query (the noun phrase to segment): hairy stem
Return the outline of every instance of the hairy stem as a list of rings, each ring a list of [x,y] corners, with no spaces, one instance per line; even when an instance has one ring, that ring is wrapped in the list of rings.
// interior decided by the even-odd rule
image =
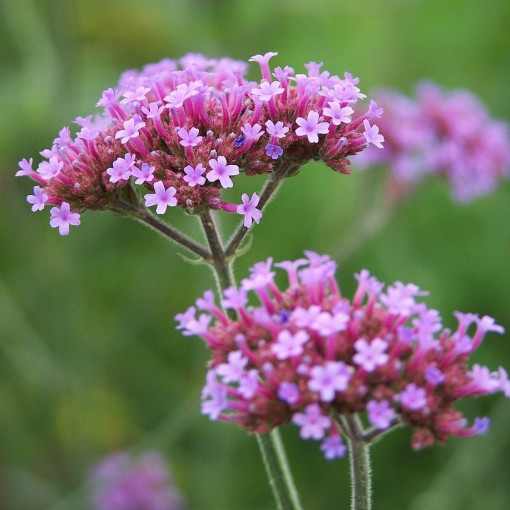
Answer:
[[[282,160],[282,162],[278,169],[271,174],[265,183],[260,195],[258,206],[259,210],[263,211],[263,209],[280,186],[284,178],[293,172],[297,170],[298,166],[293,162],[286,160]],[[225,253],[228,258],[234,255],[249,229],[247,228],[241,223],[230,240],[225,250]]]
[[[164,237],[173,241],[204,259],[211,259],[211,253],[204,247],[187,236],[152,214],[149,210],[141,206],[137,207],[131,204],[119,200],[112,208],[113,211],[123,215],[129,216],[143,224],[153,229],[164,236]]]
[[[225,254],[219,234],[210,211],[208,210],[199,216],[211,253],[210,263],[214,269],[214,273],[217,279],[218,288],[222,291],[233,285],[233,277],[231,265],[227,259]]]
[[[270,434],[256,434],[261,453],[277,505],[278,510],[302,510],[298,494],[294,485],[279,433],[278,429],[274,429]]]
[[[296,488],[290,470],[282,442],[278,430],[274,429],[270,434],[256,434],[257,439],[271,487],[279,510],[302,510]],[[231,265],[231,261],[227,258],[226,252],[223,248],[219,234],[211,214],[207,211],[199,217],[212,255],[207,259],[214,271],[218,288],[220,292],[233,285],[234,281]]]
[[[373,444],[378,441],[384,436],[395,429],[401,426],[402,422],[398,418],[394,418],[390,423],[389,427],[383,430],[373,427],[369,429],[364,431],[363,438],[366,443]]]
[[[371,510],[371,468],[369,452],[369,446],[365,441],[363,437],[363,430],[358,415],[349,415],[345,420],[348,431],[347,440],[349,448],[349,453],[351,480],[351,510]]]

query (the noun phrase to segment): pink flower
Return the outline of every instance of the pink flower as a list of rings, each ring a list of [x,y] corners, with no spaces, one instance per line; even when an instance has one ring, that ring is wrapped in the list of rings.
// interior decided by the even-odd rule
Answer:
[[[43,178],[49,180],[57,176],[60,172],[64,166],[64,162],[60,160],[57,156],[52,156],[49,158],[49,162],[44,161],[39,164],[37,171]]]
[[[181,137],[180,144],[185,147],[191,146],[189,147],[195,147],[202,141],[203,137],[199,135],[199,130],[193,126],[189,131],[184,128],[179,128],[177,131],[178,136]]]
[[[63,202],[60,207],[53,207],[50,211],[51,217],[50,222],[50,226],[53,228],[59,227],[59,235],[68,235],[70,225],[75,226],[80,225],[80,214],[76,212],[70,212],[70,206],[67,202]]]
[[[228,287],[224,292],[224,298],[221,303],[224,308],[229,309],[238,309],[242,308],[246,305],[247,301],[247,291],[243,288],[237,289],[234,287]]]
[[[182,108],[185,101],[189,98],[194,96],[198,94],[198,91],[189,84],[182,83],[177,86],[175,90],[171,91],[168,95],[163,98],[166,103],[167,101],[166,108]]]
[[[377,366],[383,366],[388,362],[389,357],[385,352],[388,347],[388,343],[379,338],[375,338],[369,343],[364,339],[360,339],[355,342],[354,346],[357,352],[353,357],[353,361],[369,373],[375,370]]]
[[[325,439],[321,448],[328,459],[340,455],[342,451],[333,422],[345,426],[345,415],[365,414],[371,427],[364,432],[373,439],[381,432],[394,428],[398,424],[407,424],[414,429],[413,448],[419,448],[437,441],[443,442],[451,435],[466,437],[484,429],[484,421],[470,427],[453,405],[461,398],[497,392],[510,396],[510,383],[506,371],[501,367],[495,372],[476,363],[468,369],[468,352],[459,352],[455,339],[459,333],[442,329],[440,317],[423,303],[415,303],[423,294],[416,285],[397,282],[386,295],[381,293],[383,285],[364,269],[357,275],[358,287],[352,301],[343,296],[333,279],[335,264],[329,257],[306,251],[305,258],[273,265],[271,258],[253,265],[250,277],[242,280],[241,289],[229,288],[223,294],[222,305],[237,311],[234,319],[218,311],[211,292],[196,301],[197,306],[205,312],[197,318],[194,306],[177,316],[178,328],[186,335],[196,334],[202,337],[212,354],[203,395],[203,412],[216,419],[237,423],[251,432],[266,433],[276,426],[286,423],[299,425],[301,438]],[[465,329],[475,321],[478,325],[472,336],[502,332],[492,318],[458,314],[459,332],[469,340],[464,342],[471,347],[475,343]],[[283,290],[276,284],[274,266],[288,273],[289,286]]]
[[[148,87],[138,86],[135,91],[128,90],[123,94],[124,98],[119,102],[122,104],[126,104],[135,101],[140,102],[145,101],[147,94],[152,90]]]
[[[468,386],[471,391],[478,392],[481,394],[490,393],[501,390],[500,380],[499,379],[498,374],[492,374],[488,367],[475,363],[473,366],[470,374],[472,381]]]
[[[384,150],[376,149],[374,144],[362,152],[357,159],[360,166],[386,165],[394,181],[415,184],[424,178],[432,175],[444,177],[450,185],[452,197],[456,200],[465,202],[492,192],[502,178],[508,177],[510,166],[510,131],[508,123],[493,119],[487,110],[474,95],[464,90],[443,91],[434,83],[418,83],[413,99],[389,90],[381,93],[379,102],[384,106],[384,114],[378,124],[385,137]],[[366,119],[377,117],[381,110],[371,104]],[[367,138],[367,143],[371,143],[368,138],[380,136],[372,129]]]
[[[282,400],[289,404],[293,404],[297,402],[300,398],[300,394],[298,386],[294,383],[286,382],[288,381],[283,381],[280,385],[278,391],[278,397]]]
[[[30,158],[27,162],[27,158],[23,158],[18,164],[20,168],[20,170],[16,172],[15,177],[22,176],[30,176],[33,172],[32,166],[33,164],[33,158]]]
[[[428,383],[435,386],[444,382],[445,378],[444,374],[438,368],[434,366],[429,366],[431,367],[428,367],[425,373],[425,378]]]
[[[264,81],[257,87],[252,89],[252,95],[257,96],[260,101],[267,102],[275,96],[283,93],[284,89],[280,85],[280,81],[274,81],[271,83]]]
[[[374,400],[372,400],[367,403],[367,413],[370,424],[379,429],[384,430],[390,427],[391,422],[396,415],[395,410],[391,406],[389,402],[384,400],[379,402]]]
[[[181,329],[184,336],[202,335],[206,333],[208,329],[209,325],[211,321],[211,316],[204,314],[201,315],[196,318],[193,310],[193,316],[188,319],[185,324]]]
[[[405,388],[403,392],[398,395],[398,399],[404,408],[412,411],[416,411],[421,409],[426,406],[427,402],[426,395],[426,390],[418,387],[415,383],[409,383]]]
[[[129,453],[121,452],[112,454],[103,459],[92,468],[88,484],[93,492],[91,508],[95,510],[126,510],[130,509],[159,510],[180,510],[184,508],[183,501],[174,486],[171,474],[163,458],[158,452],[149,451],[136,458]]]
[[[239,174],[239,167],[236,165],[228,165],[225,156],[220,156],[216,159],[209,159],[209,165],[211,169],[206,175],[208,181],[213,182],[218,180],[223,188],[228,188],[233,187],[233,183],[231,177]]]
[[[34,195],[27,196],[27,201],[32,204],[32,211],[44,210],[45,203],[48,199],[48,195],[38,186],[34,186],[33,191],[34,189]]]
[[[325,459],[331,460],[336,458],[340,458],[344,456],[347,450],[346,445],[342,441],[341,435],[332,435],[323,440],[321,447],[321,451],[323,451]]]
[[[325,107],[323,110],[323,116],[332,118],[331,122],[335,125],[339,125],[342,123],[350,123],[352,119],[350,117],[354,114],[354,110],[350,107],[346,106],[341,108],[339,101],[332,101],[328,103],[329,107]]]
[[[210,372],[208,378],[208,383],[204,388],[202,394],[203,399],[201,410],[202,414],[208,415],[211,420],[217,420],[223,411],[228,410],[228,402],[229,404],[226,388],[216,381],[216,376],[214,372]]]
[[[364,119],[363,124],[366,130],[362,133],[365,137],[367,143],[371,143],[379,148],[383,148],[382,144],[385,140],[383,135],[379,133],[379,127],[375,125],[371,126],[368,120]]]
[[[146,115],[148,119],[158,119],[161,115],[161,114],[164,110],[164,106],[160,106],[157,102],[152,102],[149,104],[149,108],[142,106],[141,111]]]
[[[263,77],[268,83],[271,79],[271,75],[268,63],[271,58],[279,54],[276,52],[268,52],[263,55],[258,54],[254,56],[249,59],[250,62],[256,62],[260,65]]]
[[[264,133],[260,124],[256,123],[252,125],[252,124],[247,123],[241,128],[241,132],[243,132],[247,139],[255,141],[259,139]]]
[[[309,327],[325,336],[341,331],[345,330],[349,321],[349,315],[343,312],[332,314],[329,312],[320,312],[313,320]]]
[[[329,122],[319,122],[319,115],[316,111],[310,110],[306,119],[299,117],[296,120],[296,124],[301,127],[296,129],[295,133],[299,136],[307,136],[309,143],[318,143],[319,140],[318,135],[321,134],[327,134],[329,130]]]
[[[280,146],[274,144],[268,143],[265,148],[266,150],[266,155],[270,156],[271,158],[276,160],[277,159],[281,156],[282,156],[284,151],[283,150]]]
[[[257,369],[252,369],[247,372],[243,372],[240,377],[239,382],[238,390],[242,397],[248,399],[252,398],[256,394],[259,387],[259,381],[258,383],[259,375]]]
[[[132,174],[134,169],[135,155],[128,153],[122,158],[117,158],[113,163],[112,168],[108,168],[106,172],[110,177],[110,182],[115,183],[119,182],[121,180],[128,180]]]
[[[352,367],[347,366],[344,362],[329,361],[323,366],[315,366],[310,370],[311,377],[308,383],[308,387],[313,391],[319,392],[321,400],[325,402],[331,402],[335,397],[335,392],[346,390],[353,372]]]
[[[243,203],[237,206],[237,213],[245,216],[244,221],[244,226],[247,228],[251,227],[253,221],[258,224],[262,216],[262,212],[256,208],[259,202],[259,196],[255,193],[253,193],[251,199],[249,198],[247,194],[243,194],[241,198]]]
[[[272,120],[268,120],[265,124],[267,132],[271,137],[280,138],[284,138],[289,131],[288,127],[284,126],[283,122],[279,121],[274,124]]]
[[[99,130],[88,126],[84,126],[77,134],[77,138],[78,138],[89,141],[93,141],[99,134]]]
[[[321,64],[307,63],[308,75],[296,73],[288,66],[270,69],[270,61],[277,53],[269,52],[249,59],[260,65],[262,75],[255,81],[247,77],[248,63],[225,58],[211,59],[193,53],[178,60],[166,59],[123,74],[116,86],[105,90],[97,104],[102,110],[99,114],[76,118],[74,122],[80,127],[76,134],[66,127],[60,131],[49,149],[40,152],[43,158],[36,171],[32,170],[33,160],[22,160],[16,175],[31,177],[48,197],[46,203],[68,203],[72,210],[119,210],[118,198],[134,186],[132,197],[144,195],[153,183],[160,181],[175,189],[174,197],[182,207],[198,211],[209,209],[242,214],[247,227],[260,220],[261,212],[257,207],[258,196],[246,197],[240,205],[224,201],[224,189],[234,187],[233,177],[243,172],[247,176],[271,176],[287,161],[292,163],[292,175],[309,160],[321,160],[336,172],[348,173],[348,158],[366,149],[362,135],[364,118],[370,119],[379,112],[374,105],[366,115],[351,113],[357,102],[365,97],[356,86],[358,80],[349,75],[340,77],[321,70]]]
[[[304,439],[312,438],[316,440],[323,438],[326,430],[331,426],[331,419],[328,417],[323,415],[318,404],[311,404],[306,407],[304,413],[297,413],[292,417],[292,422],[301,427],[300,432],[300,437]]]
[[[205,291],[202,297],[197,299],[196,301],[196,305],[198,309],[203,310],[207,310],[212,311],[216,308],[215,305],[214,300],[215,302],[214,293],[210,290],[206,290],[208,291]]]
[[[358,83],[358,79],[353,79],[352,76],[347,73],[345,75],[345,79],[341,80],[334,84],[332,88],[324,87],[322,94],[333,100],[337,100],[341,103],[355,103],[359,99],[364,99],[366,96],[360,92],[360,89],[355,85]]]
[[[248,362],[248,359],[239,351],[235,351],[228,354],[228,363],[223,363],[217,366],[216,371],[217,374],[222,377],[223,382],[227,383],[234,382],[238,382],[241,378],[241,377]]]
[[[153,181],[154,177],[155,166],[149,166],[146,162],[142,163],[142,164],[140,169],[134,166],[133,165],[132,174],[136,178],[135,183],[139,185],[144,183]]]
[[[179,323],[176,329],[183,330],[187,329],[187,325],[191,322],[196,320],[196,310],[194,306],[190,306],[184,313],[180,313],[175,316],[175,320]]]
[[[140,133],[139,132],[140,129],[146,126],[145,122],[142,121],[136,122],[134,116],[123,123],[124,129],[118,131],[115,135],[115,139],[121,139],[121,143],[125,144],[131,139],[138,138]]]
[[[157,206],[156,211],[157,214],[164,214],[168,206],[177,206],[177,199],[175,198],[176,190],[173,186],[168,187],[170,188],[165,189],[163,182],[158,181],[154,183],[154,194],[147,194],[144,196],[145,200],[145,205],[148,207],[155,205]]]
[[[284,330],[279,333],[276,343],[272,345],[272,350],[278,359],[282,360],[294,356],[300,355],[303,351],[303,345],[309,340],[309,336],[305,331],[299,330],[293,336],[288,330]]]
[[[205,177],[202,176],[206,172],[206,168],[199,162],[194,169],[191,165],[187,165],[184,169],[185,174],[184,179],[191,187],[203,185],[206,181]]]
[[[401,282],[397,282],[387,289],[386,293],[381,295],[381,302],[388,308],[391,313],[409,315],[413,313],[416,309],[415,297],[426,294],[420,291],[419,287],[413,284],[409,284],[405,285]]]

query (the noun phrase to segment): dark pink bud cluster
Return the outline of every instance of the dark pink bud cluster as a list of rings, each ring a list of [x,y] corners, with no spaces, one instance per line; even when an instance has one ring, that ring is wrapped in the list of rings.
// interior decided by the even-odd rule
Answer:
[[[91,471],[90,482],[93,493],[93,510],[132,510],[136,509],[153,510],[180,510],[184,508],[183,500],[174,487],[172,477],[161,455],[156,452],[147,452],[135,459],[128,452],[119,452],[111,455],[101,460]]]
[[[477,418],[471,426],[453,406],[458,399],[502,391],[510,398],[510,383],[503,367],[494,372],[478,364],[468,367],[469,356],[476,350],[487,332],[505,332],[491,317],[456,313],[459,324],[455,332],[444,329],[438,312],[416,300],[425,294],[416,285],[397,282],[386,288],[365,270],[356,275],[359,285],[352,301],[342,296],[334,279],[336,264],[327,256],[305,251],[306,258],[274,264],[288,273],[289,285],[283,292],[276,284],[271,258],[251,268],[251,276],[241,281],[240,289],[228,288],[221,299],[222,308],[236,313],[233,320],[215,304],[213,292],[209,291],[185,312],[175,317],[183,334],[201,336],[212,352],[206,383],[202,395],[202,412],[211,418],[235,422],[252,432],[265,433],[282,424],[291,422],[299,426],[301,438],[323,440],[322,448],[328,458],[344,455],[345,447],[341,440],[341,416],[363,412],[375,435],[403,422],[414,428],[413,447],[420,448],[436,441],[443,442],[451,435],[466,436],[485,432],[489,424],[488,418]],[[256,294],[260,305],[255,305],[249,294]]]
[[[242,194],[242,204],[232,204],[222,200],[221,191],[234,185],[233,178],[242,172],[248,175],[271,174],[284,160],[291,168],[297,168],[312,159],[321,160],[338,172],[347,173],[348,157],[357,153],[371,143],[380,148],[384,139],[370,120],[382,112],[372,101],[366,113],[356,117],[353,111],[358,101],[366,97],[357,86],[359,80],[348,73],[342,78],[320,70],[322,64],[308,63],[306,74],[297,74],[289,67],[269,69],[269,60],[277,54],[272,52],[250,58],[261,66],[262,76],[259,82],[246,80],[247,63],[226,59],[212,60],[199,55],[187,55],[178,61],[166,60],[145,66],[141,71],[127,71],[121,76],[118,86],[105,91],[97,105],[103,109],[102,114],[74,120],[80,129],[73,137],[68,127],[62,129],[51,148],[41,153],[45,159],[33,170],[33,160],[22,160],[17,175],[30,177],[38,183],[28,200],[35,212],[51,204],[52,225],[67,235],[70,225],[80,224],[79,211],[114,208],[118,201],[131,198],[136,186],[140,186],[147,206],[157,206],[157,214],[163,214],[167,207],[178,206],[190,213],[198,213],[205,208],[219,209],[244,215],[246,227],[260,220],[261,213],[257,208],[259,197]]]
[[[452,196],[457,200],[466,202],[493,191],[501,178],[508,176],[510,168],[510,138],[508,126],[505,122],[493,120],[475,96],[464,90],[445,92],[433,83],[421,83],[416,87],[415,100],[393,91],[383,91],[377,96],[386,113],[379,125],[386,139],[384,150],[379,151],[369,150],[358,156],[356,162],[363,166],[378,165],[388,165],[395,180],[414,183],[429,174],[439,174],[447,179],[451,187]]]

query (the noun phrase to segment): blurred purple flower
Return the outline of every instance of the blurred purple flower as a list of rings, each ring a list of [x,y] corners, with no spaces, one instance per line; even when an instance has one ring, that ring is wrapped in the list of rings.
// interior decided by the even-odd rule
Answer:
[[[358,155],[354,161],[361,166],[384,165],[388,167],[393,178],[398,182],[415,183],[428,174],[442,175],[450,183],[452,195],[458,201],[466,202],[493,191],[501,178],[510,175],[510,138],[508,124],[491,118],[485,108],[473,94],[463,90],[444,92],[434,83],[424,82],[416,87],[415,100],[390,90],[381,91],[377,98],[378,104],[384,108],[384,114],[378,122],[379,128],[385,139],[384,149],[380,150],[370,147]]]
[[[132,457],[128,452],[119,452],[106,457],[93,467],[89,479],[93,489],[93,510],[180,510],[184,508],[183,500],[174,487],[170,473],[160,453],[150,451],[137,458]]]

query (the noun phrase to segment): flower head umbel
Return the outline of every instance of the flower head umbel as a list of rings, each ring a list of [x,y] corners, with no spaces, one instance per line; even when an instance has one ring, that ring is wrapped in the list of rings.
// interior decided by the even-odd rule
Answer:
[[[494,373],[482,365],[468,366],[469,356],[480,344],[486,332],[504,333],[491,317],[456,313],[460,326],[453,332],[442,328],[440,314],[417,300],[425,294],[415,285],[398,282],[386,288],[365,270],[356,275],[358,288],[352,301],[342,296],[333,278],[336,265],[329,257],[305,251],[306,258],[275,264],[288,273],[289,288],[283,291],[275,284],[271,258],[254,266],[250,277],[242,280],[241,290],[230,288],[224,292],[223,306],[236,310],[236,319],[229,318],[216,307],[209,292],[206,307],[202,297],[196,303],[197,309],[206,310],[197,317],[195,306],[176,316],[185,335],[196,334],[198,323],[204,324],[199,333],[212,352],[201,411],[212,418],[235,422],[252,432],[264,433],[282,424],[293,423],[300,428],[300,436],[323,441],[321,448],[328,459],[340,456],[346,451],[341,439],[343,417],[358,413],[365,413],[371,437],[404,422],[414,429],[413,448],[420,448],[436,441],[443,442],[451,435],[468,436],[485,432],[488,426],[488,419],[477,419],[470,427],[454,405],[459,398],[501,392],[510,397],[508,377],[503,367]],[[257,295],[261,305],[248,305],[250,291]]]
[[[156,206],[158,215],[164,213],[167,206],[177,206],[192,214],[199,214],[209,208],[245,215],[245,226],[261,218],[256,211],[254,198],[248,204],[242,191],[237,195],[244,198],[241,204],[225,202],[221,196],[224,189],[234,187],[237,174],[271,174],[281,168],[287,169],[281,176],[290,175],[309,160],[322,160],[337,172],[348,173],[349,158],[371,143],[379,146],[381,138],[375,125],[366,126],[375,116],[372,108],[353,118],[356,101],[366,98],[356,86],[358,80],[347,73],[342,77],[319,71],[320,64],[307,65],[308,74],[295,74],[291,67],[270,69],[269,60],[278,54],[271,52],[249,59],[260,66],[262,76],[259,82],[246,80],[247,63],[228,59],[208,59],[200,55],[188,55],[179,60],[166,60],[145,66],[141,71],[129,70],[122,75],[116,88],[106,89],[97,105],[103,110],[99,115],[74,119],[80,130],[73,136],[69,128],[63,128],[49,149],[40,152],[45,159],[33,170],[33,159],[20,161],[17,175],[31,177],[39,185],[29,199],[34,211],[43,209],[45,204],[59,208],[66,203],[73,215],[88,210],[111,210],[125,214],[143,206],[143,196],[147,207]],[[68,234],[65,226],[60,233]]]
[[[380,165],[388,166],[394,180],[409,183],[416,182],[429,174],[440,174],[449,181],[453,197],[457,200],[466,202],[493,191],[501,178],[510,175],[510,131],[506,123],[492,119],[484,107],[475,96],[466,91],[460,90],[445,92],[432,83],[419,83],[416,89],[415,100],[392,91],[381,91],[378,100],[384,108],[384,114],[376,130],[372,125],[365,136],[374,145],[355,159],[361,166]],[[384,150],[376,150],[379,127],[385,139]],[[366,128],[370,126],[368,121],[364,121]]]
[[[125,451],[107,456],[92,469],[89,480],[93,493],[92,501],[94,510],[180,510],[184,509],[183,500],[174,487],[171,475],[161,455],[155,452],[148,452],[135,459]]]

